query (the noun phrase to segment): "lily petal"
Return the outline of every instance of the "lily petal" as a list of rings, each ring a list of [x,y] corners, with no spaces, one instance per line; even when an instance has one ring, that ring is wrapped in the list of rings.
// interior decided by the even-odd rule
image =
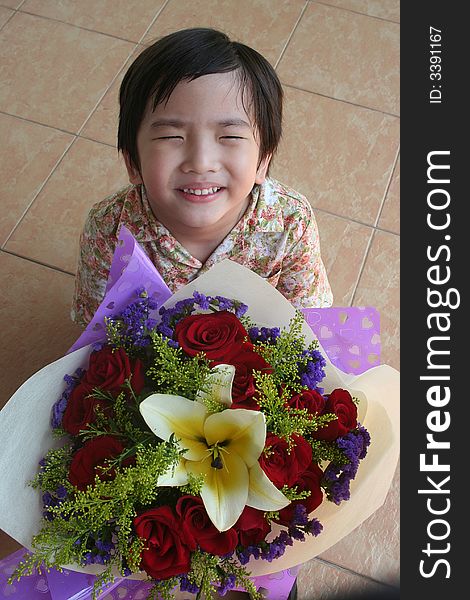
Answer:
[[[191,460],[202,460],[207,453],[207,446],[204,435],[204,422],[207,415],[207,411],[204,405],[176,395],[154,394],[145,399],[140,405],[140,412],[153,433],[162,439],[168,441],[173,433],[181,448],[188,449],[183,458]]]
[[[253,508],[266,511],[277,511],[287,506],[290,502],[283,493],[273,485],[257,461],[249,470],[249,489],[248,498],[246,504]]]
[[[209,445],[224,441],[227,442],[226,446],[230,453],[236,453],[244,460],[248,468],[254,465],[257,461],[264,447],[266,435],[266,426],[265,417],[262,412],[243,409],[231,409],[210,415],[205,421],[204,430],[206,440]]]
[[[219,531],[226,531],[235,524],[244,509],[247,500],[249,479],[248,470],[243,460],[235,454],[223,454],[224,467],[220,469],[212,467],[210,458],[198,463],[190,461],[186,463],[187,470],[195,474],[205,474],[205,480],[201,490],[201,496],[209,518]]]
[[[207,391],[201,390],[197,391],[196,400],[200,402],[209,397],[214,399],[230,408],[232,401],[232,386],[235,375],[235,368],[233,365],[225,364],[221,364],[213,367],[207,379],[206,386]]]
[[[166,472],[158,477],[158,486],[169,486],[171,487],[184,485],[188,483],[188,473],[185,465],[186,461],[183,459],[173,468],[170,467]]]

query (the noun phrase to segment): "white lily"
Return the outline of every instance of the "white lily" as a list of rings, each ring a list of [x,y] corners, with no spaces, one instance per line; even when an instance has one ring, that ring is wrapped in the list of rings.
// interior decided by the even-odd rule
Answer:
[[[225,531],[234,525],[246,505],[264,511],[280,510],[289,504],[289,500],[274,486],[259,465],[258,460],[265,445],[266,424],[263,412],[241,409],[228,409],[211,414],[203,403],[175,395],[153,394],[140,403],[140,412],[152,431],[159,437],[167,441],[174,434],[180,447],[187,450],[174,471],[159,477],[158,484],[163,486],[180,486],[188,482],[188,474],[203,475],[204,481],[201,491],[201,497],[209,517],[219,531]],[[197,393],[200,401],[207,395],[231,406],[231,388],[235,368],[222,364],[210,378],[207,391]]]

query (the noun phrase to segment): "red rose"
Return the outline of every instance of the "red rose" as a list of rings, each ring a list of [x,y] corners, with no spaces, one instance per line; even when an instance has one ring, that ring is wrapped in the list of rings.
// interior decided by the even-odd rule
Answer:
[[[310,490],[310,496],[303,500],[299,500],[293,501],[279,512],[280,517],[278,522],[284,525],[289,525],[294,515],[295,504],[303,504],[309,514],[315,510],[323,501],[323,493],[320,484],[323,475],[323,471],[316,463],[312,462],[308,469],[302,473],[294,484],[298,492]]]
[[[242,347],[245,339],[249,337],[247,332],[237,317],[232,313],[224,311],[211,314],[201,314],[189,316],[179,321],[175,328],[175,337],[182,349],[187,355],[192,357],[199,353],[204,352],[209,360],[224,362],[224,357],[233,350],[234,346]]]
[[[271,530],[271,525],[264,516],[264,512],[263,511],[246,506],[239,518],[234,527],[238,532],[240,544],[244,546],[255,545],[264,540]]]
[[[80,490],[85,490],[87,486],[94,483],[97,474],[101,480],[113,479],[115,475],[114,469],[104,473],[99,467],[106,466],[105,460],[115,458],[123,452],[124,448],[123,444],[116,438],[110,435],[106,435],[93,438],[86,442],[73,456],[68,475],[69,481]],[[135,459],[127,459],[122,466],[128,466]]]
[[[232,528],[222,532],[217,529],[210,520],[205,509],[202,499],[194,496],[187,495],[178,499],[176,506],[176,511],[182,522],[182,528],[185,539],[194,539],[196,543],[204,551],[220,556],[232,552],[236,547],[238,540],[237,532]]]
[[[110,407],[110,404],[104,400],[88,397],[92,390],[87,384],[79,383],[73,390],[68,400],[66,408],[63,415],[62,424],[63,429],[73,436],[77,436],[80,430],[86,430],[88,425],[96,421],[95,408],[99,406],[103,411]]]
[[[181,534],[182,524],[169,506],[163,506],[148,510],[138,516],[134,520],[134,528],[138,536],[145,541],[145,548],[142,552],[140,566],[152,579],[165,579],[188,572],[190,568],[190,552],[196,548],[192,540],[184,540]]]
[[[357,425],[357,407],[354,403],[350,394],[347,390],[341,389],[335,389],[328,397],[322,414],[332,413],[336,415],[337,419],[331,421],[324,427],[312,433],[313,438],[323,440],[332,441],[354,429]]]
[[[318,391],[307,389],[292,397],[288,402],[289,407],[296,409],[307,409],[308,413],[313,414],[322,414],[325,404],[325,399]]]
[[[260,457],[259,462],[263,470],[276,487],[281,488],[286,484],[291,488],[299,477],[308,467],[312,460],[312,449],[309,443],[300,435],[293,435],[294,445],[288,453],[288,443],[274,434],[268,433],[266,437],[265,448],[267,452],[263,451]]]
[[[110,392],[114,395],[118,395],[123,390],[123,386],[126,380],[130,378],[132,387],[136,394],[140,393],[144,385],[144,369],[140,359],[131,360],[123,348],[114,349],[109,346],[104,346],[101,350],[93,352],[90,356],[88,368],[83,377],[82,382],[90,387],[90,389],[97,388]]]
[[[235,366],[236,371],[232,387],[232,399],[233,403],[232,408],[242,408],[255,410],[259,410],[259,406],[256,401],[255,395],[256,395],[255,381],[253,375],[253,371],[260,371],[264,373],[272,373],[272,368],[261,355],[251,350],[244,349],[242,350],[238,349],[224,357],[223,361],[214,361],[211,366],[218,364],[225,363]]]

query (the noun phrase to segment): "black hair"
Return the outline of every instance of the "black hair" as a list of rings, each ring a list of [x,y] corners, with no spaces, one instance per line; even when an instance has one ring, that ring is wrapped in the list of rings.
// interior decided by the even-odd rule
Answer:
[[[252,117],[258,134],[260,147],[259,162],[276,151],[281,137],[283,92],[281,84],[271,64],[255,50],[239,42],[231,41],[225,33],[209,28],[194,28],[177,31],[161,38],[148,47],[136,58],[127,71],[121,83],[119,97],[120,107],[118,137],[118,151],[127,153],[133,166],[141,170],[137,149],[137,136],[149,99],[153,99],[152,111],[160,102],[166,102],[180,81],[191,81],[207,74],[236,72],[242,92],[242,100],[245,111]]]

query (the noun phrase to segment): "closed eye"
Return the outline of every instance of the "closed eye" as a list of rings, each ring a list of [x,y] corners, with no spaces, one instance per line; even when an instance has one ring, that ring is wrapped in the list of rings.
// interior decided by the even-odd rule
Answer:
[[[246,138],[239,136],[222,136],[223,139],[246,139]]]
[[[181,136],[160,136],[162,137],[154,138],[155,139],[183,139],[183,137]]]

